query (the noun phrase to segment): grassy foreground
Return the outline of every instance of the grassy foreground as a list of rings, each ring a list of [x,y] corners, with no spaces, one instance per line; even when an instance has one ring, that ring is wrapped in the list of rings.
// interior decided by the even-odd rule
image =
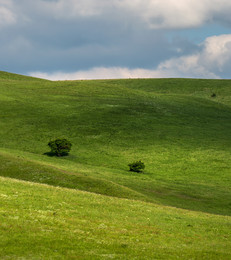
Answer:
[[[231,80],[155,79],[78,81],[65,81],[53,82],[8,73],[0,71],[0,177],[0,259],[7,259],[172,259],[231,259],[231,247],[230,242],[231,214]],[[48,156],[49,150],[47,144],[52,138],[67,137],[73,145],[70,155],[62,158]],[[135,174],[128,171],[128,163],[141,159],[146,166],[144,173]]]
[[[219,216],[159,206],[144,202],[121,199],[61,188],[56,188],[48,186],[1,178],[0,195],[1,200],[0,211],[0,259],[7,259],[217,259],[230,259],[231,253],[230,217]]]

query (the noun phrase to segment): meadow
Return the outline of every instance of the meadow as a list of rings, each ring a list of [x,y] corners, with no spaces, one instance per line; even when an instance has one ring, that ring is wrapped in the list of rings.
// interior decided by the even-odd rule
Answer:
[[[112,259],[231,259],[231,254],[231,159],[231,80],[175,79],[140,79],[77,81],[58,81],[54,82],[4,72],[0,72],[0,195],[1,199],[0,212],[1,224],[0,253],[1,259]],[[48,141],[61,137],[69,138],[73,145],[70,154],[61,158],[49,156]],[[142,160],[146,167],[143,173],[134,173],[129,171],[128,164],[136,160]]]

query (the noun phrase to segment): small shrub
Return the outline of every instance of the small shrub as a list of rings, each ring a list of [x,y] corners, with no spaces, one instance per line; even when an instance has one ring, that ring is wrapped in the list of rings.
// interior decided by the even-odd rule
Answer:
[[[212,98],[216,97],[216,94],[214,92],[211,96]]]
[[[48,145],[51,149],[51,153],[55,154],[55,155],[60,157],[63,156],[68,155],[68,154],[71,149],[72,144],[71,143],[69,140],[65,139],[55,139],[57,140],[53,140],[48,143]]]
[[[127,165],[130,167],[130,171],[137,172],[142,172],[145,167],[144,163],[139,160],[139,161],[134,162]]]

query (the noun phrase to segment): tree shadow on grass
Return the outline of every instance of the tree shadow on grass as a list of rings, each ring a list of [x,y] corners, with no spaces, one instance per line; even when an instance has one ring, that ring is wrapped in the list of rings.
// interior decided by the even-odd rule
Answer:
[[[50,151],[50,152],[43,153],[43,155],[45,155],[51,157],[65,157],[69,155],[68,153],[62,153],[61,155],[57,155],[57,154]]]
[[[58,157],[55,153],[51,152],[47,152],[45,153],[42,154],[50,157],[54,157],[57,156]]]

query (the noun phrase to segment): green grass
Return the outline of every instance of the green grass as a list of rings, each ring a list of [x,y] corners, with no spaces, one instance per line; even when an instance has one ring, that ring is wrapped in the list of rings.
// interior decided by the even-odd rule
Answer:
[[[108,197],[92,195],[107,201],[118,201],[126,208],[124,214],[129,214],[128,205],[138,205],[136,215],[131,216],[135,225],[139,225],[139,214],[147,214],[142,212],[142,206],[174,212],[179,216],[189,214],[191,219],[201,227],[200,221],[207,223],[209,215],[213,219],[219,234],[223,232],[219,227],[224,219],[230,224],[231,206],[231,130],[231,80],[161,79],[70,81],[53,82],[4,72],[0,73],[0,176],[37,183],[43,183],[53,186],[59,186],[61,192],[87,195],[79,190],[102,194]],[[147,259],[151,256],[165,260],[169,254],[173,258],[205,259],[228,259],[231,249],[227,244],[217,241],[214,234],[207,236],[205,230],[200,234],[201,242],[197,240],[190,250],[188,245],[177,254],[176,249],[180,240],[173,246],[179,225],[170,221],[168,226],[174,229],[173,234],[153,243],[154,248],[160,248],[155,252],[143,256]],[[47,156],[49,140],[65,136],[73,145],[69,156],[61,158]],[[130,173],[128,164],[141,159],[146,165],[144,173]],[[119,258],[118,251],[106,246],[102,243],[97,245],[99,252],[114,252],[115,258]],[[128,247],[125,251],[128,256],[139,259],[138,248]],[[118,217],[121,213],[120,206],[115,206],[112,214]],[[97,255],[92,246],[89,250],[96,259],[104,256]],[[105,237],[112,235],[115,242],[118,238],[105,229]],[[215,250],[221,244],[221,249],[218,253],[219,257],[215,258]],[[160,216],[155,212],[157,220],[164,226]],[[106,203],[105,209],[108,213],[111,207]],[[179,239],[185,234],[182,226]],[[13,184],[24,185],[24,183],[8,181]],[[151,252],[153,248],[150,243],[147,250]],[[60,252],[51,256],[59,258]],[[28,184],[28,187],[44,187]],[[71,249],[75,258],[77,251]],[[120,217],[117,223],[123,225]],[[34,250],[35,258],[40,256]],[[90,224],[84,228],[91,230]],[[84,244],[83,253],[88,246]],[[211,258],[206,256],[207,249]],[[191,211],[184,211],[176,208],[186,209]],[[215,92],[217,97],[210,97]],[[105,253],[105,258],[110,258],[110,256]],[[60,188],[68,188],[73,190],[64,190]],[[17,211],[18,203],[13,210]],[[132,237],[133,231],[127,236]],[[47,256],[41,253],[41,258]],[[204,248],[200,243],[205,242]],[[36,244],[34,236],[32,242]],[[169,205],[175,208],[164,207]],[[157,245],[158,241],[163,246]],[[213,243],[214,250],[211,254]],[[130,200],[120,200],[125,198]],[[57,229],[57,233],[62,231]]]
[[[219,216],[159,206],[148,203],[102,196],[73,190],[23,182],[10,179],[0,178],[1,183],[0,190],[1,203],[0,208],[0,259],[217,259],[230,259],[231,253],[230,217]]]
[[[86,190],[97,193],[124,198],[131,198],[141,200],[145,200],[145,196],[133,190],[109,181],[94,177],[90,176],[86,174],[68,172],[64,170],[60,170],[59,168],[41,163],[36,163],[32,161],[21,158],[19,156],[15,157],[11,155],[7,154],[0,154],[1,162],[0,168],[1,176],[13,178],[39,183],[45,183],[50,185],[64,187],[73,189]]]

